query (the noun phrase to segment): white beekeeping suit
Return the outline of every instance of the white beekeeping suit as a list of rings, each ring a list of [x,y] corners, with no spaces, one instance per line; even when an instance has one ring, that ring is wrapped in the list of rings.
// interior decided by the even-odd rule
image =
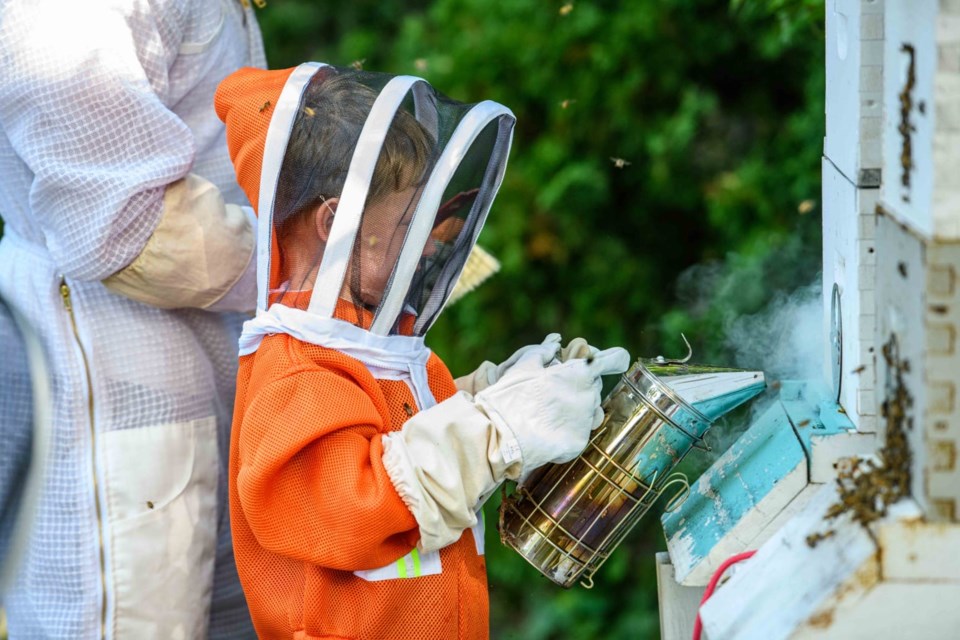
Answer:
[[[265,66],[260,34],[252,10],[233,0],[0,0],[0,213],[6,225],[0,247],[0,295],[40,332],[54,372],[54,430],[47,476],[29,549],[13,590],[4,597],[12,638],[241,638],[253,635],[233,562],[226,497],[226,459],[236,371],[236,347],[242,315],[227,312],[254,307],[253,223],[240,206],[248,203],[235,181],[221,125],[212,108],[213,91],[224,77],[241,66]]]

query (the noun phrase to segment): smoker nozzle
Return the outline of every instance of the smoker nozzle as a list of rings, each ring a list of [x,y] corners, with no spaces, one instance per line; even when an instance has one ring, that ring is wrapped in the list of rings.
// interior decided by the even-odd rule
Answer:
[[[687,364],[662,364],[655,361],[643,363],[659,380],[687,403],[699,411],[712,422],[762,392],[766,386],[763,372],[705,365]]]

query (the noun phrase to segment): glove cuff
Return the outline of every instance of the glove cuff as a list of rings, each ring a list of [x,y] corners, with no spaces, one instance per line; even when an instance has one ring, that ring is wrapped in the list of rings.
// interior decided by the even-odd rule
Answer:
[[[490,421],[500,436],[500,451],[504,465],[508,467],[518,462],[521,469],[525,466],[525,460],[519,436],[509,425],[507,421],[494,404],[488,401],[483,393],[474,398],[474,403]]]
[[[454,381],[458,390],[474,395],[496,382],[497,374],[497,366],[493,363],[485,360],[476,370],[469,374],[458,378]]]

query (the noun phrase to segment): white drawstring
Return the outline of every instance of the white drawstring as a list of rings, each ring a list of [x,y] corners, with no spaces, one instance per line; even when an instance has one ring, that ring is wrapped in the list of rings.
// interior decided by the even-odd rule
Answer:
[[[257,350],[264,336],[277,333],[285,333],[303,342],[336,350],[363,363],[375,378],[409,377],[414,396],[421,410],[434,406],[436,401],[429,386],[426,368],[431,352],[425,345],[422,337],[394,335],[390,336],[375,335],[366,330],[344,321],[328,318],[322,318],[302,310],[275,304],[266,311],[259,311],[255,317],[244,323],[239,343],[239,356],[249,355]]]

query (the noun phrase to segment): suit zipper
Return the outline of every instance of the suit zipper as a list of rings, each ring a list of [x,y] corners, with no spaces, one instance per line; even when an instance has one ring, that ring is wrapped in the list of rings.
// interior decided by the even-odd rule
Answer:
[[[94,419],[94,401],[92,381],[87,354],[80,339],[71,298],[71,289],[62,275],[59,290],[64,307],[68,314],[73,335],[80,352],[88,391],[88,402],[87,407],[91,441],[91,472],[93,484],[97,527],[100,579],[102,592],[100,618],[100,639],[106,639],[106,600],[107,599],[105,561],[105,548],[103,538],[103,522],[99,491],[99,484],[97,476],[96,453],[97,440]]]

